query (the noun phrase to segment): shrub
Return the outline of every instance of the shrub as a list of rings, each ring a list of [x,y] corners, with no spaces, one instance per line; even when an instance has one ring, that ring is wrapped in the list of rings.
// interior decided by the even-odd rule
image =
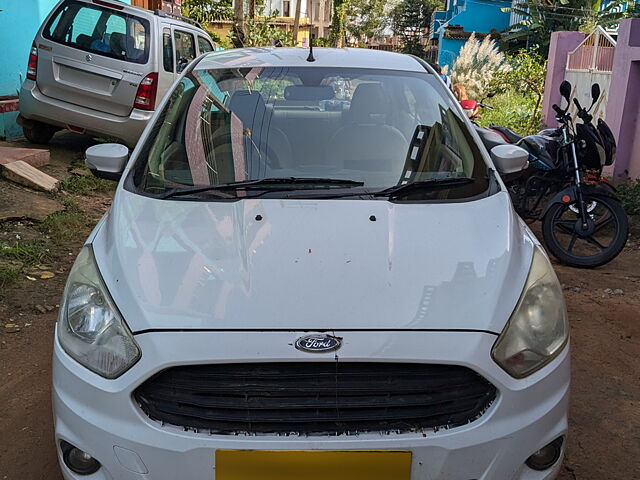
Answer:
[[[626,184],[618,185],[618,194],[628,215],[640,215],[640,180],[636,180]]]
[[[461,84],[466,88],[469,98],[478,100],[482,99],[490,92],[495,80],[496,75],[507,70],[509,66],[505,61],[505,56],[499,51],[495,41],[487,36],[480,42],[473,33],[461,50],[453,65],[451,75],[453,84]]]

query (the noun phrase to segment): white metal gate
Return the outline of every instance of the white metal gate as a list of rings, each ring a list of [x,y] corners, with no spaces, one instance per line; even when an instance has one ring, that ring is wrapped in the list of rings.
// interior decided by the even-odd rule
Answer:
[[[588,107],[591,103],[591,86],[594,82],[599,84],[602,92],[601,96],[594,108],[594,118],[605,118],[609,90],[613,67],[613,61],[616,43],[602,27],[597,27],[576,49],[568,54],[565,78],[573,85],[573,94],[580,102],[584,106]],[[571,113],[576,114],[576,106],[571,104]]]

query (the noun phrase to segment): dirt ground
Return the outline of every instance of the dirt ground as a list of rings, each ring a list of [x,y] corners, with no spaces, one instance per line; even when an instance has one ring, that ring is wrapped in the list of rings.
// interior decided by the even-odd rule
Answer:
[[[635,219],[634,229],[626,250],[609,265],[590,271],[557,266],[557,270],[565,289],[571,324],[573,378],[568,453],[559,480],[622,480],[640,479],[640,324],[640,221]],[[50,394],[50,362],[53,331],[59,300],[69,268],[91,227],[108,207],[110,194],[106,192],[83,197],[74,197],[87,220],[67,244],[53,246],[48,264],[33,267],[16,286],[0,291],[0,480],[60,480],[54,447]],[[90,140],[68,134],[56,136],[52,146],[52,164],[42,169],[59,178],[68,178]],[[47,235],[38,221],[14,218],[0,222],[0,242],[11,242],[17,239],[37,239]],[[12,189],[23,191],[0,180],[0,191],[6,194]],[[55,200],[63,204],[65,197],[57,196]]]

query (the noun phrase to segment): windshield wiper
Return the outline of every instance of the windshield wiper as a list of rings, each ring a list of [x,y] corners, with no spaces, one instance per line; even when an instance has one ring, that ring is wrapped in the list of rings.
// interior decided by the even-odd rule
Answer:
[[[269,185],[274,185],[278,188],[269,190],[279,190],[286,186],[285,190],[289,190],[298,185],[311,185],[327,187],[345,187],[350,188],[364,185],[364,182],[346,179],[303,177],[275,177],[244,181],[234,182],[215,185],[180,188],[171,189],[160,197],[163,199],[206,192],[221,192],[219,198],[232,198],[234,197],[224,195],[223,191],[255,188],[262,189]]]
[[[394,196],[400,193],[407,193],[412,191],[441,189],[466,185],[476,182],[476,179],[467,177],[451,177],[447,178],[435,178],[398,185],[373,193],[372,196]]]

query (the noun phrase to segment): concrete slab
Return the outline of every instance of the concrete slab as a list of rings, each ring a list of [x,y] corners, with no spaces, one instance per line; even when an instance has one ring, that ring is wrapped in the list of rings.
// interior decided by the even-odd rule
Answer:
[[[49,164],[50,158],[50,154],[49,150],[41,149],[22,148],[10,147],[0,147],[0,165],[5,165],[17,161],[22,161],[36,168]]]
[[[1,167],[3,176],[8,179],[20,184],[34,189],[48,192],[52,192],[56,190],[58,184],[58,180],[33,167],[25,162],[19,160],[5,164]]]

